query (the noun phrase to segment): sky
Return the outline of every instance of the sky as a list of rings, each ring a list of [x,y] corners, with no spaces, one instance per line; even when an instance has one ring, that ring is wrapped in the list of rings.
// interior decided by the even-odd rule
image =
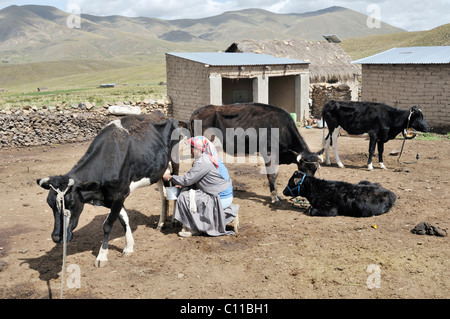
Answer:
[[[188,0],[70,0],[54,0],[50,1],[28,0],[11,1],[7,0],[0,0],[0,9],[14,4],[19,5],[32,4],[53,6],[70,13],[82,13],[102,16],[117,15],[132,17],[142,16],[165,19],[198,18],[206,17],[220,14],[226,11],[231,11],[249,8],[260,8],[276,13],[301,13],[314,11],[334,6],[340,6],[357,11],[397,27],[412,31],[429,30],[433,28],[450,22],[450,0],[315,0]]]

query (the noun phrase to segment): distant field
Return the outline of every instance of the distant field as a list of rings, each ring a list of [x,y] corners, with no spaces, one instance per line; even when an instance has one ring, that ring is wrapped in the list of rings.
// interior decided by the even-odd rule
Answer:
[[[84,101],[94,102],[98,105],[102,105],[106,102],[113,103],[120,101],[141,100],[149,97],[156,99],[166,94],[165,60],[161,58],[146,58],[141,61],[136,57],[128,59],[134,63],[119,61],[97,61],[81,60],[9,65],[0,67],[0,88],[8,91],[0,93],[0,108],[7,108],[34,105],[38,107],[60,104],[77,104]],[[123,84],[127,85],[115,88],[97,88],[102,84],[110,84],[108,83]],[[48,91],[38,92],[37,87],[45,87]]]
[[[56,61],[35,63],[15,64],[0,64],[0,88],[4,88],[11,92],[29,92],[34,91],[39,87],[47,87],[52,90],[58,90],[96,87],[103,83],[122,83],[137,84],[159,82],[165,80],[165,59],[164,54],[152,56],[125,56],[102,60],[91,60],[85,59]]]
[[[10,109],[22,106],[35,106],[39,109],[45,106],[67,105],[66,108],[70,108],[71,105],[77,105],[81,102],[87,101],[91,103],[95,103],[95,107],[101,107],[107,102],[113,104],[120,102],[133,102],[142,101],[148,98],[156,100],[165,97],[166,93],[166,85],[165,84],[153,84],[127,85],[122,87],[110,88],[87,88],[51,91],[27,93],[22,94],[18,93],[13,94],[9,93],[0,93],[0,109]]]

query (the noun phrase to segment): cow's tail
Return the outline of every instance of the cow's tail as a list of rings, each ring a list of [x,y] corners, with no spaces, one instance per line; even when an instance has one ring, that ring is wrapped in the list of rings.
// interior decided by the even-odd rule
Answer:
[[[329,130],[328,133],[325,138],[326,121],[322,115],[322,149],[323,147],[324,149],[326,140],[331,139],[331,136]],[[330,144],[331,145],[332,143],[332,139]]]
[[[321,118],[322,124],[322,147],[324,147],[325,143],[325,128],[324,121],[323,117]],[[328,139],[328,136],[327,137]]]
[[[330,108],[330,105],[332,101],[327,101],[329,102],[326,102],[322,109],[322,127],[323,131],[322,138],[322,145],[323,149],[325,146],[325,142],[329,139],[330,139],[330,147],[332,144],[332,136],[330,135],[330,131],[328,128],[328,133],[326,137],[325,136],[325,131],[326,127],[328,127],[326,119],[327,117],[325,116],[328,111],[328,108]]]

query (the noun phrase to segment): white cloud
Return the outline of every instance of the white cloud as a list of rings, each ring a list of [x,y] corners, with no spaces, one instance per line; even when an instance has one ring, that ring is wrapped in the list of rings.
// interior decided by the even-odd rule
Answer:
[[[411,31],[426,30],[445,24],[450,23],[450,0],[434,0],[432,1],[385,1],[380,4],[381,10],[381,20],[404,29]]]

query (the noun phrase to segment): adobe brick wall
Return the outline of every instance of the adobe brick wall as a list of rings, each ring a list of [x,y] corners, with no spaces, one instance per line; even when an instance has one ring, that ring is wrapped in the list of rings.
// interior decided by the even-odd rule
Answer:
[[[193,110],[201,106],[208,105],[210,100],[209,83],[209,70],[203,64],[180,58],[170,55],[166,55],[167,92],[167,94],[171,99],[173,107],[173,117],[182,120],[189,120]]]
[[[381,102],[398,108],[407,109],[414,105],[418,105],[422,109],[425,119],[432,129],[433,132],[442,133],[450,132],[450,64],[424,64],[371,65],[367,64],[362,66],[362,100]]]

